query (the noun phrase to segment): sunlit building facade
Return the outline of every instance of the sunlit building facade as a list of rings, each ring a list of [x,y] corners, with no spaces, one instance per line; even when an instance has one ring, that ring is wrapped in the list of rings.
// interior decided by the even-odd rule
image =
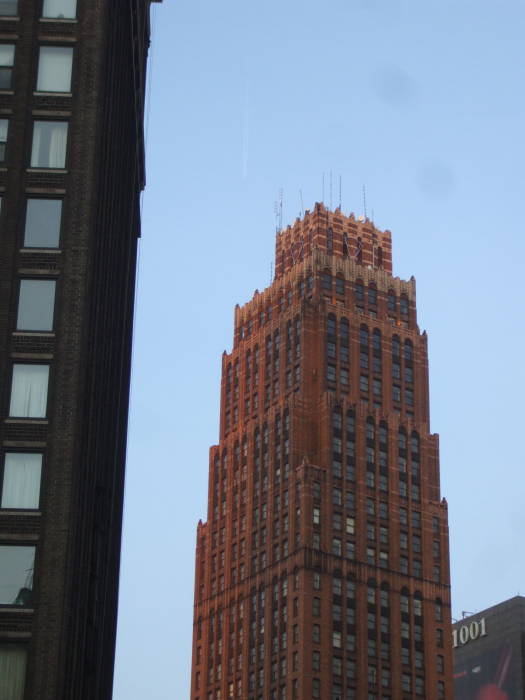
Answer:
[[[4,700],[110,700],[114,659],[137,237],[140,233],[139,196],[144,184],[143,117],[146,60],[149,41],[150,0],[0,0],[0,448],[0,697]]]
[[[391,233],[318,204],[301,219],[276,235],[275,281],[246,304],[235,309],[233,350],[222,357],[220,441],[210,451],[207,521],[198,523],[197,540],[191,700],[305,700],[452,699],[452,666],[447,508],[440,494],[438,437],[429,431],[427,336],[417,328],[415,280],[404,281],[392,275]]]

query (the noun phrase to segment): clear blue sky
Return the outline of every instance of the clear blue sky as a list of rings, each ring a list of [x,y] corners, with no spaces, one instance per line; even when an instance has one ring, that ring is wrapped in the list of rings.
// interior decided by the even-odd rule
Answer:
[[[432,431],[440,433],[442,492],[449,502],[453,612],[475,611],[525,591],[523,403],[524,381],[524,141],[525,7],[521,1],[381,0],[267,0],[263,4],[236,0],[168,0],[154,7],[147,128],[148,182],[144,196],[128,458],[115,700],[186,700],[189,695],[193,593],[195,526],[206,515],[208,448],[217,441],[220,354],[231,347],[233,307],[269,284],[275,229],[274,202],[280,187],[284,189],[284,224],[291,223],[300,211],[300,189],[306,208],[322,198],[322,173],[326,172],[325,201],[329,204],[329,171],[333,173],[333,202],[336,206],[341,174],[343,211],[362,213],[362,184],[366,184],[368,214],[373,210],[377,226],[392,230],[395,275],[417,278],[419,325],[429,333]]]

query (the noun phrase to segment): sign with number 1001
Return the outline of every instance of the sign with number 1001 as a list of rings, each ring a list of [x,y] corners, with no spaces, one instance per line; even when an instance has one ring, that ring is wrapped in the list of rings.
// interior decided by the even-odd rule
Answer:
[[[486,628],[485,618],[482,618],[478,621],[473,621],[468,624],[462,625],[458,628],[454,629],[452,633],[453,639],[453,647],[456,648],[479,638],[487,635]]]

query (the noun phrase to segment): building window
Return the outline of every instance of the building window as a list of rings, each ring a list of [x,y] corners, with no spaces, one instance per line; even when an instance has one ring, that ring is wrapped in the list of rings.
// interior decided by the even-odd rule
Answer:
[[[41,46],[40,48],[36,90],[40,92],[54,92],[69,93],[71,90],[71,80],[73,53],[73,48],[60,46]]]
[[[0,545],[0,605],[8,605],[26,607],[31,607],[32,601],[33,575],[34,568],[35,546],[13,545]]]
[[[37,509],[39,505],[40,484],[42,461],[42,454],[36,453],[6,453],[4,464],[1,497],[1,508],[30,509]]]
[[[8,131],[8,123],[9,123],[7,119],[0,119],[0,163],[5,162]]]
[[[28,418],[44,418],[46,414],[49,373],[49,365],[27,364],[13,364],[13,370],[9,416]]]
[[[17,323],[17,329],[22,330],[45,331],[51,331],[53,327],[53,320],[56,282],[53,280],[45,280],[23,279],[20,283]]]
[[[35,121],[34,125],[31,158],[31,167],[38,168],[49,168],[60,169],[65,168],[68,127],[68,123],[63,121]]]
[[[9,17],[18,15],[18,0],[0,0],[0,17]]]
[[[332,289],[332,277],[330,273],[328,272],[323,272],[321,277],[322,283],[322,289],[326,291],[331,291]]]
[[[42,18],[73,19],[76,17],[76,0],[44,0]]]
[[[0,90],[8,90],[12,88],[12,83],[13,71],[15,48],[14,44],[0,44]]]
[[[26,659],[27,653],[25,647],[20,644],[16,644],[0,643],[0,688],[3,697],[13,700],[22,700],[24,693],[26,665]]]
[[[333,253],[333,230],[332,228],[328,228],[327,233],[327,251],[330,255],[331,254]]]

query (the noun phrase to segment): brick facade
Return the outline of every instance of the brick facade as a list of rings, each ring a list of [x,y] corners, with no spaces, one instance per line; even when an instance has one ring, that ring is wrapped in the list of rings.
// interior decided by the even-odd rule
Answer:
[[[386,699],[391,700],[451,698],[450,603],[447,508],[440,495],[438,437],[429,432],[427,337],[417,327],[415,282],[392,277],[391,233],[378,231],[369,220],[360,221],[319,205],[276,236],[276,275],[272,285],[235,312],[234,349],[222,359],[220,442],[210,450],[208,520],[198,524],[191,699],[198,700]]]
[[[0,117],[10,118],[5,168],[0,169],[0,194],[2,198],[0,276],[0,438],[3,451],[42,453],[43,463],[39,508],[32,511],[0,509],[0,543],[36,543],[32,607],[0,606],[0,644],[18,642],[28,651],[24,699],[54,700],[111,699],[116,626],[119,564],[137,238],[140,234],[139,196],[144,184],[143,142],[142,133],[146,60],[149,41],[149,0],[77,0],[75,19],[42,18],[42,1],[19,0],[17,18],[0,18],[1,42],[15,45],[12,91],[0,90]],[[13,362],[49,364],[47,415],[36,420],[8,416]],[[24,278],[57,280],[52,332],[44,333],[16,330],[19,281]],[[52,249],[24,248],[24,224],[27,198],[62,199],[62,216],[59,247]],[[30,168],[33,122],[37,120],[66,121],[68,126],[65,168]],[[39,48],[43,46],[73,47],[71,93],[35,93]]]

